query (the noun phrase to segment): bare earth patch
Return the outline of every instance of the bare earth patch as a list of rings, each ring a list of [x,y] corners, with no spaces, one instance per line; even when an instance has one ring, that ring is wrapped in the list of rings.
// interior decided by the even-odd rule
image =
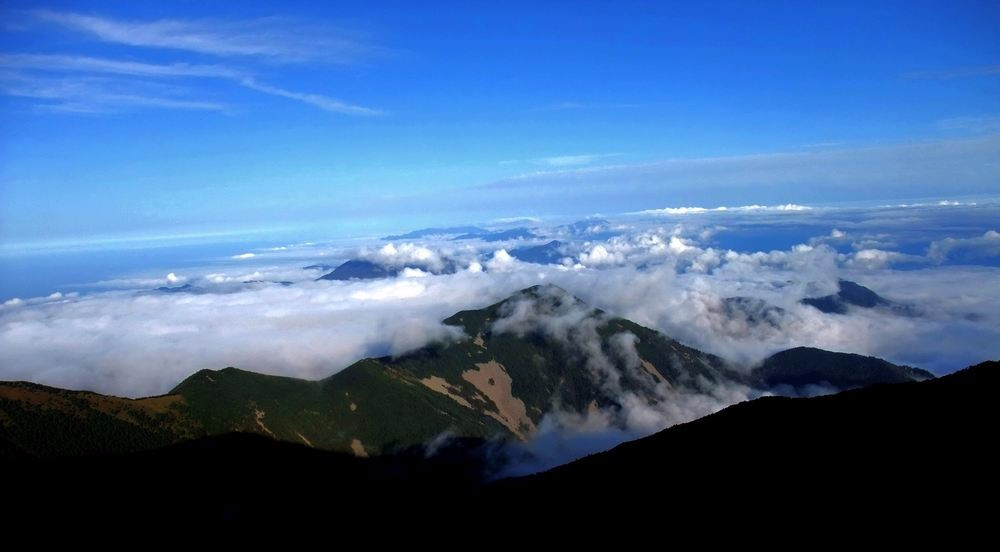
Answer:
[[[473,339],[473,343],[479,347],[484,348],[486,347],[485,342],[482,336],[482,334],[477,334],[475,338]]]
[[[275,438],[275,434],[264,424],[263,420],[266,413],[262,410],[255,408],[255,420],[258,427],[269,435]]]
[[[591,400],[587,407],[587,413],[591,415],[596,414],[600,410],[598,404],[596,400]]]
[[[355,438],[352,441],[350,446],[352,451],[357,457],[365,458],[369,457],[361,441]]]
[[[512,379],[501,364],[493,360],[485,363],[476,363],[477,370],[470,370],[463,372],[462,377],[473,385],[484,395],[490,399],[497,408],[497,412],[485,412],[509,429],[521,439],[525,438],[526,434],[535,431],[535,425],[528,416],[524,402],[512,395]],[[526,432],[521,428],[528,428]]]
[[[444,394],[466,408],[473,409],[472,405],[464,398],[459,395],[455,387],[450,384],[444,379],[438,376],[431,376],[420,380],[423,385],[436,392]]]
[[[349,407],[352,412],[356,411],[358,407],[357,408],[357,404],[352,402]]]
[[[295,431],[297,432],[295,432],[298,437],[302,439],[305,444],[310,447],[314,447],[314,445],[303,435],[299,432]]]
[[[641,360],[640,362],[643,369],[652,376],[657,383],[661,383],[666,384],[669,388],[671,386],[668,380],[657,370],[653,364],[646,360]]]

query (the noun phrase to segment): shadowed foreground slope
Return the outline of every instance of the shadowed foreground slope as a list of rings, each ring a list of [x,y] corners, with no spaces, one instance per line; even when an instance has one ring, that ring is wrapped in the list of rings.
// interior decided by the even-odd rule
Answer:
[[[525,504],[532,514],[551,510],[585,513],[589,504],[609,504],[636,497],[659,498],[658,512],[687,517],[698,511],[721,510],[755,519],[759,516],[779,525],[785,516],[836,530],[832,520],[843,517],[855,524],[880,523],[890,519],[951,516],[963,511],[987,515],[976,507],[977,499],[994,496],[998,489],[995,398],[1000,382],[1000,362],[990,361],[935,380],[880,385],[809,399],[767,397],[735,405],[715,414],[533,476],[502,482],[487,492],[494,502]]]
[[[816,524],[816,530],[836,530],[837,524],[868,525],[933,516],[976,515],[975,496],[993,497],[997,489],[993,396],[1000,378],[1000,363],[989,362],[937,380],[879,386],[811,399],[765,398],[737,405],[707,417],[535,476],[489,484],[480,481],[490,449],[478,441],[459,441],[428,460],[419,450],[367,460],[246,434],[223,435],[130,455],[11,461],[7,466],[3,510],[4,520],[36,519],[70,522],[136,522],[166,527],[177,523],[296,524],[311,522],[346,523],[377,518],[396,525],[430,521],[465,533],[480,525],[452,525],[459,521],[489,520],[511,528],[550,516],[688,522],[709,526],[723,518],[777,529],[790,522]]]

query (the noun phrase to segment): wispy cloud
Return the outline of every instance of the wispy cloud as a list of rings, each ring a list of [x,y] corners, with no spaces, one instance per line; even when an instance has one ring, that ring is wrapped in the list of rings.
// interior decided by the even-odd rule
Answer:
[[[351,115],[370,116],[384,115],[385,111],[351,104],[320,94],[295,92],[260,82],[252,78],[248,77],[240,80],[241,85],[256,91],[276,96],[288,98],[306,103],[327,111]]]
[[[1000,132],[1000,116],[994,115],[988,116],[973,116],[955,117],[944,119],[937,121],[937,127],[942,130],[947,131],[959,131],[975,133],[991,133]]]
[[[964,78],[1000,75],[1000,64],[984,66],[959,68],[950,69],[917,71],[904,74],[904,77],[915,79],[939,79],[943,80]]]
[[[534,111],[562,111],[592,109],[618,109],[639,107],[639,104],[627,103],[597,103],[574,101],[562,101],[540,106],[531,110]]]
[[[659,202],[666,192],[677,202],[742,202],[751,197],[758,202],[829,201],[853,191],[858,199],[901,198],[928,195],[926,190],[938,189],[940,182],[949,182],[959,194],[991,193],[996,187],[996,167],[1000,165],[1000,135],[989,134],[975,138],[927,141],[865,147],[698,158],[681,158],[648,163],[574,167],[532,173],[497,181],[478,187],[478,194],[483,189],[504,190],[506,199],[517,202],[544,197],[565,197],[570,189],[574,200],[605,198],[616,200],[625,197],[635,203]]]
[[[35,54],[25,54],[0,54],[0,67],[32,70],[101,73],[153,77],[201,77],[235,79],[242,78],[246,75],[238,70],[220,65],[190,64],[186,63],[154,64],[141,62],[82,56]]]
[[[369,56],[379,50],[352,37],[343,29],[316,26],[284,18],[264,18],[239,21],[166,19],[151,21],[130,21],[83,14],[45,10],[31,12],[37,19],[90,35],[102,41],[140,47],[171,49],[216,56],[258,57],[280,62],[298,62],[319,60],[340,63],[353,63]]]
[[[571,101],[563,101],[561,102],[557,102],[543,107],[540,109],[555,110],[566,110],[583,109],[589,106],[583,102]]]
[[[10,96],[32,98],[41,101],[34,107],[43,111],[83,114],[100,114],[119,113],[145,109],[155,109],[209,111],[225,112],[229,109],[225,104],[212,101],[194,100],[183,96],[185,90],[153,83],[98,77],[70,78],[42,78],[13,74],[0,76],[0,92]]]
[[[620,153],[609,153],[607,154],[591,154],[569,155],[545,157],[533,159],[533,163],[541,164],[553,167],[564,167],[588,165],[600,160],[620,156]]]
[[[260,82],[246,72],[223,65],[178,63],[162,64],[81,56],[30,54],[0,54],[0,68],[49,73],[62,72],[122,75],[136,77],[161,78],[209,78],[229,80],[243,87],[271,95],[299,101],[330,112],[359,116],[383,115],[384,111],[348,103],[322,94],[296,92]],[[121,96],[102,94],[88,102],[74,94],[71,101],[60,107],[55,107],[57,111],[96,113],[109,111],[108,106],[155,107],[173,109],[206,109],[223,110],[219,104],[193,100],[119,97]],[[66,92],[79,87],[71,85],[73,80],[66,78],[58,88],[62,93],[52,96],[24,93],[25,87],[3,87],[8,95],[53,99],[64,97]],[[40,84],[26,88],[30,90],[48,89],[53,91],[52,80],[44,79],[37,80]],[[27,75],[20,75],[22,84],[33,79]]]

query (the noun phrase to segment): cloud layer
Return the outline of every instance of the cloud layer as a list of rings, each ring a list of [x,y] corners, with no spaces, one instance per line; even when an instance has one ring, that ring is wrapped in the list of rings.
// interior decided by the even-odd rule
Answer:
[[[244,252],[201,268],[162,267],[155,274],[104,282],[109,291],[10,300],[0,308],[0,379],[21,379],[132,396],[162,393],[196,370],[233,365],[262,372],[312,378],[324,377],[363,357],[399,353],[434,340],[455,338],[454,332],[438,322],[458,310],[481,307],[537,283],[555,283],[594,306],[661,331],[685,343],[747,366],[780,349],[802,345],[869,354],[942,372],[1000,355],[1000,285],[995,230],[970,231],[954,238],[926,235],[922,252],[900,253],[891,244],[908,246],[915,228],[934,228],[926,222],[947,209],[996,209],[988,207],[935,206],[866,211],[865,215],[809,211],[781,215],[786,231],[809,222],[812,236],[789,248],[759,251],[724,248],[715,214],[684,216],[683,223],[631,217],[600,225],[617,228],[616,235],[594,240],[587,232],[574,239],[560,225],[536,228],[538,241],[495,242],[435,240],[373,243],[347,249],[306,245]],[[920,316],[903,316],[879,310],[856,309],[845,315],[829,315],[799,303],[799,299],[833,293],[838,277],[854,280],[918,312]],[[303,269],[309,258],[322,262],[354,257],[367,259],[402,271],[398,278],[366,281],[314,281],[323,271]],[[553,234],[564,240],[565,258],[549,266],[516,260],[509,252],[526,243],[543,243]],[[746,224],[775,228],[752,213],[728,213],[728,228]],[[191,286],[169,294],[152,290],[183,285]],[[727,297],[750,297],[734,305]],[[898,271],[898,262],[918,269]]]

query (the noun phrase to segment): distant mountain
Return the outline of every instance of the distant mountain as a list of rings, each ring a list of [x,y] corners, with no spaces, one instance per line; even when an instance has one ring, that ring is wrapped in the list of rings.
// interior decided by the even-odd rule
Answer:
[[[425,228],[398,235],[385,236],[381,239],[389,241],[396,240],[415,239],[434,236],[452,236],[458,234],[474,236],[488,234],[490,231],[474,226],[457,226],[453,227],[433,228]]]
[[[723,298],[722,303],[722,315],[728,319],[743,319],[750,325],[766,324],[776,328],[780,327],[786,312],[785,310],[758,298],[739,296]]]
[[[483,241],[490,242],[504,241],[520,239],[533,239],[537,237],[535,233],[529,228],[514,228],[512,229],[472,233],[468,233],[452,238],[455,240],[460,240],[479,239]]]
[[[798,347],[780,352],[766,359],[761,366],[754,369],[751,374],[752,382],[757,388],[770,389],[784,387],[801,388],[809,386],[821,386],[838,390],[843,390],[883,383],[900,383],[910,381],[921,381],[934,378],[933,374],[921,369],[896,365],[881,359],[855,354],[834,352],[808,347]]]
[[[260,280],[247,280],[242,283],[247,284],[275,284],[283,286],[290,286],[294,284],[293,282],[289,281]]]
[[[573,235],[581,235],[590,234],[607,231],[612,224],[606,219],[593,218],[595,219],[586,219],[558,227],[560,229],[564,229],[569,233]]]
[[[301,268],[304,270],[317,270],[328,271],[334,268],[333,266],[324,264],[315,264],[307,266]]]
[[[721,359],[686,346],[658,332],[593,308],[556,286],[534,286],[486,308],[458,312],[443,322],[461,328],[467,337],[456,342],[434,344],[401,356],[364,359],[323,380],[313,381],[266,375],[231,368],[198,371],[163,396],[132,400],[24,383],[0,384],[0,449],[44,456],[136,451],[199,437],[245,431],[321,449],[349,452],[360,456],[385,454],[408,449],[445,433],[460,437],[525,439],[532,434],[556,403],[562,412],[582,414],[597,409],[616,411],[624,394],[651,403],[665,399],[657,390],[663,387],[692,394],[710,394],[723,382],[782,384],[847,382],[851,386],[886,380],[883,371],[893,367],[861,365],[861,376],[847,373],[857,363],[852,356],[813,350],[773,358],[750,379]]]
[[[508,254],[522,261],[539,264],[558,264],[561,260],[567,256],[562,251],[564,244],[558,240],[554,240],[542,245],[514,248]]]
[[[172,287],[164,286],[156,288],[155,291],[163,293],[185,293],[194,291],[194,287],[190,284],[182,284],[184,285]]]
[[[621,232],[612,229],[612,225],[610,221],[598,218],[591,218],[556,227],[555,232],[579,238],[583,238],[593,240],[604,240],[621,234]]]
[[[883,298],[870,289],[851,281],[840,279],[838,283],[838,293],[820,297],[802,299],[801,303],[812,306],[825,313],[846,314],[850,306],[865,308],[872,308],[880,306],[892,306],[892,302]]]
[[[346,261],[331,272],[322,276],[317,280],[333,280],[374,279],[390,277],[397,275],[397,271],[385,268],[369,261],[356,259]]]

